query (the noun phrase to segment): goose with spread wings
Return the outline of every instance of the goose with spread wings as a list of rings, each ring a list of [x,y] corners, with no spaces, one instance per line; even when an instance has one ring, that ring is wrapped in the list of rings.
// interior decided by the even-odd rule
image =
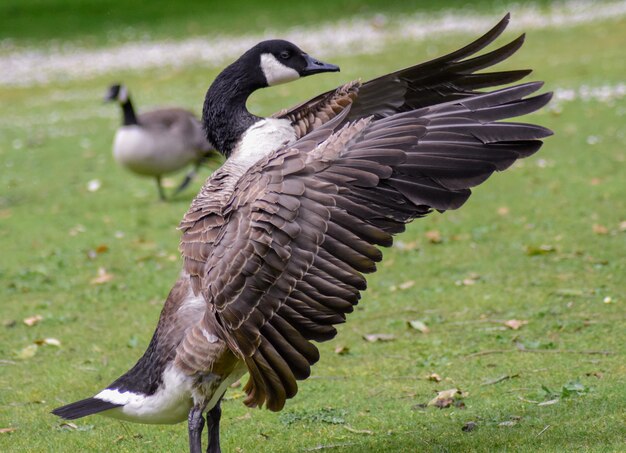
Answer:
[[[225,69],[208,89],[202,117],[209,141],[228,158],[206,182],[181,222],[183,271],[166,302],[157,327],[146,353],[131,370],[93,397],[54,410],[55,415],[72,419],[95,413],[143,423],[176,423],[187,419],[191,453],[200,453],[205,411],[208,423],[208,453],[219,452],[220,401],[229,384],[248,372],[245,404],[277,411],[298,392],[297,381],[307,378],[320,355],[314,343],[330,340],[337,334],[335,326],[345,321],[366,288],[365,274],[373,272],[382,257],[379,247],[390,247],[394,235],[402,232],[408,222],[432,212],[459,208],[470,196],[470,188],[483,182],[492,174],[537,151],[551,131],[541,126],[504,120],[536,111],[548,102],[551,94],[535,94],[543,84],[534,81],[496,90],[492,88],[517,81],[529,73],[524,70],[475,73],[507,58],[522,45],[523,36],[493,51],[475,55],[502,33],[508,22],[508,15],[483,37],[449,55],[363,83],[354,81],[266,119],[247,111],[245,101],[255,90],[322,72],[337,71],[339,67],[316,60],[288,41],[272,40],[258,44]]]

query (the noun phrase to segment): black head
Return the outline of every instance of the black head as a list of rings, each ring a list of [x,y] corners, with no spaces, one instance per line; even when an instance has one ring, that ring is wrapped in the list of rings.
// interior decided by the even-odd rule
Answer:
[[[107,90],[104,97],[104,102],[112,102],[116,101],[122,103],[126,102],[128,99],[128,92],[125,86],[121,84],[112,84]]]
[[[258,44],[244,54],[241,58],[248,65],[255,65],[261,70],[264,85],[271,86],[292,81],[298,78],[324,72],[336,72],[341,69],[337,66],[332,64],[324,63],[312,57],[292,43],[284,40],[267,40]]]

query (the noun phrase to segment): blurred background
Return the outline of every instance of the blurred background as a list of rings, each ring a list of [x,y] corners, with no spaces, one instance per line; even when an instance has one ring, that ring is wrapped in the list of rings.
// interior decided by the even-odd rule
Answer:
[[[389,251],[358,308],[335,340],[320,346],[322,360],[281,415],[243,407],[241,388],[232,388],[223,407],[223,445],[226,451],[441,451],[625,451],[626,249],[626,1],[561,1],[557,2],[348,0],[284,1],[170,1],[2,0],[0,10],[0,451],[184,451],[187,444],[184,426],[143,426],[94,417],[67,424],[48,414],[53,407],[90,395],[110,383],[141,355],[155,327],[161,306],[180,269],[177,224],[204,181],[221,162],[216,156],[203,166],[189,188],[166,202],[158,201],[153,180],[136,176],[115,164],[110,150],[121,120],[120,108],[101,101],[111,83],[125,83],[138,112],[175,105],[200,114],[205,92],[220,69],[263,38],[287,38],[313,55],[341,66],[341,73],[320,75],[255,93],[247,105],[255,114],[268,115],[353,79],[365,80],[456,50],[484,33],[510,11],[511,25],[491,50],[527,31],[523,49],[499,66],[502,70],[532,68],[531,80],[544,80],[555,96],[548,107],[527,119],[555,130],[539,153],[481,186],[463,209],[416,221]],[[442,409],[428,406],[437,391],[460,388],[452,404]],[[185,172],[164,178],[165,189],[171,194]],[[371,334],[386,334],[391,341],[367,341]]]

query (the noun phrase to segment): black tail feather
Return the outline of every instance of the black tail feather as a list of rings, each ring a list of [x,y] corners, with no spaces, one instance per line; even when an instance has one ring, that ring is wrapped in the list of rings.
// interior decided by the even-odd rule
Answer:
[[[85,399],[57,408],[52,411],[53,414],[68,420],[72,420],[118,407],[122,405],[104,401],[94,397]]]

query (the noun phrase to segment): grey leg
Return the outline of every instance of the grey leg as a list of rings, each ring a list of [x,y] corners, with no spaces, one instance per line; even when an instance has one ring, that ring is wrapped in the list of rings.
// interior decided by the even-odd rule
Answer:
[[[188,172],[179,187],[175,190],[174,195],[176,195],[182,191],[188,186],[195,176],[199,169],[202,164],[207,160],[207,156],[204,156],[195,162],[193,169]]]
[[[195,405],[189,412],[188,423],[189,443],[190,453],[202,453],[201,435],[205,424],[205,420],[202,413],[203,413],[204,407]]]
[[[165,195],[161,182],[161,176],[156,176],[157,187],[158,189],[159,197],[161,201],[165,201],[166,199]]]
[[[219,426],[221,415],[221,397],[214,408],[210,410],[207,414],[208,440],[208,444],[207,453],[221,453],[219,431]]]

